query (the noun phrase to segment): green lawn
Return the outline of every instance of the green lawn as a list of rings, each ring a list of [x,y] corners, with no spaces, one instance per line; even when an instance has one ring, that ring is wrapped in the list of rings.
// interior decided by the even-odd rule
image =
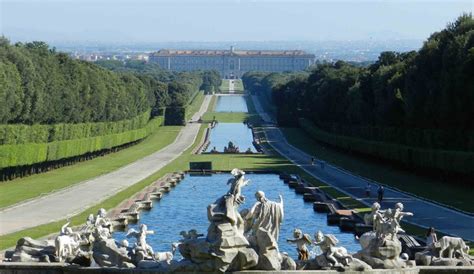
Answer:
[[[242,80],[238,79],[234,80],[234,90],[237,92],[244,92],[244,88]]]
[[[229,80],[227,79],[223,79],[220,87],[219,88],[220,92],[223,92],[224,93],[229,91]]]
[[[448,205],[470,212],[474,212],[474,203],[472,203],[472,191],[468,186],[463,186],[433,178],[428,178],[424,176],[420,176],[411,172],[378,162],[374,160],[366,159],[336,150],[323,144],[319,143],[314,140],[301,129],[297,128],[281,128],[289,143],[319,158],[359,175],[400,189],[407,192]]]
[[[69,166],[53,170],[48,172],[0,183],[0,209],[22,201],[28,199],[34,198],[75,184],[85,180],[90,179],[108,173],[157,151],[174,141],[181,127],[173,126],[162,126],[154,133],[141,142],[133,146],[120,151]]]
[[[201,91],[199,91],[187,108],[186,113],[186,119],[187,121],[191,119],[194,114],[199,110],[205,97],[204,93]]]
[[[234,79],[231,81],[234,81],[234,93],[244,93],[244,89],[242,80],[238,79]],[[223,79],[222,82],[221,86],[219,88],[220,92],[223,93],[229,93],[229,82],[232,80],[227,79]]]

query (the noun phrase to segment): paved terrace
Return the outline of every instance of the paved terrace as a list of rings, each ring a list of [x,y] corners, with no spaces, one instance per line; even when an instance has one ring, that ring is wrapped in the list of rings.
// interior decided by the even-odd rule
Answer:
[[[375,198],[367,198],[365,195],[365,188],[368,182],[374,185],[374,182],[362,177],[353,174],[335,166],[325,163],[323,169],[319,164],[311,165],[310,160],[312,156],[289,144],[280,130],[275,126],[275,121],[266,113],[265,113],[256,96],[251,96],[256,109],[264,121],[270,125],[263,128],[269,143],[275,150],[319,180],[338,189],[339,190],[369,206],[375,201]],[[455,236],[461,237],[470,241],[474,241],[474,216],[469,215],[434,203],[385,186],[384,199],[381,204],[383,208],[394,207],[396,202],[403,202],[406,211],[414,212],[414,217],[404,217],[405,221],[424,227],[434,226],[436,230]],[[373,186],[372,196],[376,196],[376,188]]]
[[[112,172],[74,185],[56,192],[9,207],[0,211],[0,235],[3,235],[44,224],[67,218],[79,213],[93,205],[98,203],[114,195],[124,189],[146,178],[159,170],[178,157],[193,144],[199,132],[200,123],[188,123],[180,132],[174,142],[159,151]],[[193,115],[191,121],[195,122],[206,112],[212,96],[206,95],[199,111]]]

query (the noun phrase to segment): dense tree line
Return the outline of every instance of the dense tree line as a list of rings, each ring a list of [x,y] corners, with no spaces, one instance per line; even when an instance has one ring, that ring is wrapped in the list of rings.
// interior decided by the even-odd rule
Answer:
[[[65,54],[49,48],[45,42],[17,43],[12,46],[6,38],[0,36],[0,106],[0,124],[34,124],[77,123],[114,121],[130,119],[152,109],[152,115],[160,114],[160,110],[167,106],[185,105],[198,89],[204,89],[208,90],[220,85],[220,77],[216,77],[216,72],[186,72],[176,73],[165,71],[155,64],[138,61],[108,61],[100,62],[98,66],[92,63],[72,59]],[[183,85],[178,94],[174,92],[168,94],[168,85]]]
[[[0,105],[5,106],[0,109],[0,124],[11,123],[20,123],[29,124],[40,123],[51,124],[63,122],[70,123],[108,121],[114,121],[132,118],[150,109],[148,90],[139,79],[129,74],[116,74],[89,63],[73,60],[65,54],[56,52],[43,42],[19,43],[12,45],[4,38],[0,38]]]
[[[184,72],[174,73],[165,71],[153,64],[138,61],[118,62],[103,62],[100,67],[96,64],[72,59],[68,55],[49,48],[45,42],[17,43],[13,45],[4,37],[0,37],[0,156],[0,179],[10,179],[73,163],[112,151],[117,147],[125,147],[130,143],[135,143],[153,133],[164,121],[164,109],[182,111],[203,88],[210,89],[221,84],[214,71]]]
[[[383,52],[374,64],[364,67],[340,61],[334,63],[320,64],[308,74],[302,73],[296,76],[288,73],[274,74],[248,73],[243,78],[246,88],[258,92],[264,93],[271,89],[272,99],[278,110],[277,114],[279,123],[285,125],[296,125],[298,118],[306,118],[324,130],[345,135],[437,149],[474,150],[474,21],[471,14],[460,17],[441,31],[432,34],[424,43],[421,50],[403,53],[391,52]]]

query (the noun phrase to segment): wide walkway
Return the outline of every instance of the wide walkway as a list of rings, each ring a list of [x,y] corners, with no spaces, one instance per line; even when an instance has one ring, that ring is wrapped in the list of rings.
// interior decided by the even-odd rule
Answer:
[[[207,110],[211,97],[207,94],[199,111],[193,115],[191,122],[182,129],[174,142],[157,152],[110,173],[83,182],[45,196],[22,203],[16,205],[0,211],[0,235],[3,235],[44,224],[63,219],[81,212],[93,205],[98,203],[114,195],[124,189],[146,178],[159,170],[178,157],[194,143],[200,128],[200,123],[195,123]]]
[[[275,125],[275,121],[268,115],[264,111],[256,97],[252,96],[256,110],[267,124],[264,130],[267,139],[269,143],[275,150],[319,180],[338,189],[339,190],[369,206],[376,200],[373,198],[366,198],[365,193],[365,187],[369,181],[372,185],[372,196],[376,197],[376,187],[373,182],[332,165],[325,163],[322,167],[319,161],[314,165],[309,164],[312,156],[289,144],[283,134]],[[438,230],[454,236],[457,236],[474,242],[474,216],[468,215],[410,195],[387,187],[386,186],[385,191],[384,199],[382,203],[383,208],[393,207],[395,203],[400,202],[404,204],[406,210],[414,213],[414,217],[405,217],[405,221],[425,227],[434,227]],[[317,159],[317,155],[313,156]]]

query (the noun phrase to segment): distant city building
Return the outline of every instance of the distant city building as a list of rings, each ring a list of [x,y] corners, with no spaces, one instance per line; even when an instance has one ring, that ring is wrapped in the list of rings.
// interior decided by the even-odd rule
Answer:
[[[245,72],[252,71],[282,72],[285,71],[298,71],[303,70],[314,64],[315,56],[300,50],[286,50],[282,51],[264,50],[236,50],[232,47],[228,50],[173,50],[163,49],[149,55],[149,61],[158,63],[162,67],[168,70],[177,71],[208,70],[217,70],[225,78],[240,78]]]

